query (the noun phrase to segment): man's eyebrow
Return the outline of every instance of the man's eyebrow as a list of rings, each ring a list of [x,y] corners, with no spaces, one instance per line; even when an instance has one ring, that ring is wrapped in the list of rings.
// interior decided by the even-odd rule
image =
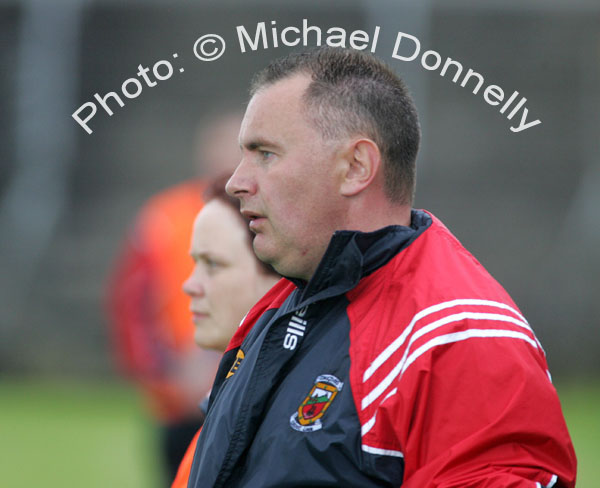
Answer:
[[[246,149],[250,151],[254,151],[261,147],[265,147],[276,148],[279,146],[273,142],[266,139],[261,138],[257,138],[244,143],[240,143],[240,147]]]

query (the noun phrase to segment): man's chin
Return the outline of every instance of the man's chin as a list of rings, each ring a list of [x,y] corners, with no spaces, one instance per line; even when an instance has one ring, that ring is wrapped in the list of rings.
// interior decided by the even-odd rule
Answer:
[[[266,241],[265,235],[260,233],[256,234],[253,240],[253,249],[255,254],[259,260],[272,265],[273,263],[273,250],[268,248],[270,247]]]
[[[277,260],[272,259],[272,257],[268,254],[270,253],[261,252],[260,249],[258,251],[255,247],[254,251],[257,258],[262,262],[269,265],[275,269],[277,271],[276,267],[277,261]]]

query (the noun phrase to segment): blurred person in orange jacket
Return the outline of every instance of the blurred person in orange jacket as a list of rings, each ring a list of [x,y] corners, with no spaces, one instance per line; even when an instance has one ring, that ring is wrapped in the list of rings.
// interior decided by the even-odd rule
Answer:
[[[190,273],[193,267],[188,254],[193,221],[203,205],[202,194],[207,185],[204,178],[233,169],[239,160],[239,150],[237,139],[241,118],[240,113],[226,112],[199,127],[194,148],[198,178],[168,188],[149,199],[142,207],[126,239],[113,271],[108,291],[108,305],[115,353],[120,371],[140,387],[151,414],[159,426],[160,448],[168,478],[173,479],[180,461],[190,441],[203,421],[203,416],[197,404],[210,390],[220,355],[209,351],[203,351],[194,345],[194,329],[190,322],[187,298],[181,289],[181,283]]]
[[[195,220],[191,243],[190,253],[195,263],[194,269],[183,285],[183,290],[190,296],[190,307],[196,329],[195,334],[196,343],[201,347],[224,352],[242,319],[248,311],[281,277],[268,265],[258,260],[252,249],[252,241],[253,235],[239,211],[238,201],[225,193],[225,185],[230,175],[225,177],[217,178],[205,193],[206,204]],[[195,448],[196,436],[190,446],[183,460],[173,487],[187,487],[187,480]]]

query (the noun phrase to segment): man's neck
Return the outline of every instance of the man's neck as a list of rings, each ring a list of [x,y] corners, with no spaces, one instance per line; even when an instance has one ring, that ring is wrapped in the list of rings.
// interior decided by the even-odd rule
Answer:
[[[411,213],[412,207],[409,205],[394,205],[387,202],[383,202],[379,205],[374,205],[364,206],[356,205],[347,213],[348,217],[347,221],[344,225],[344,229],[351,230],[356,230],[364,232],[371,232],[381,228],[393,225],[411,226]]]

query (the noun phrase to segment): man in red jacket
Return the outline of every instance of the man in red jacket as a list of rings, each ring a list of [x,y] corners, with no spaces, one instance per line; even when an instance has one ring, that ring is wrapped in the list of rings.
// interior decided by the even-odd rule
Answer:
[[[191,488],[252,486],[437,487],[574,487],[576,466],[575,454],[548,371],[544,351],[528,323],[506,292],[433,214],[412,208],[416,159],[420,137],[416,110],[401,80],[376,58],[356,51],[326,48],[277,60],[256,77],[240,133],[242,160],[227,186],[227,191],[241,200],[241,211],[255,234],[253,245],[256,255],[286,278],[280,281],[249,313],[224,353],[211,394],[207,418],[197,441],[191,470],[177,479]]]

